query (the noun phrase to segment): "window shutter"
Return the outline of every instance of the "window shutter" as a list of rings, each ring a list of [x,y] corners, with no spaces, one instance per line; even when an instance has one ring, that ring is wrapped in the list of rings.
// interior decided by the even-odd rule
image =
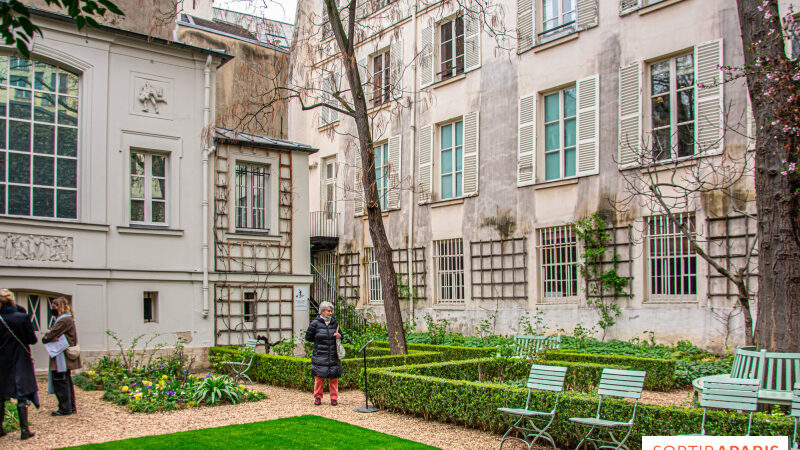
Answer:
[[[318,102],[326,104],[330,102],[330,96],[328,92],[329,86],[328,77],[324,76],[321,81],[320,86],[320,93],[318,97]],[[323,127],[331,123],[330,116],[331,110],[324,106],[318,108],[319,110],[319,127]]]
[[[337,91],[340,84],[340,74],[330,74],[329,77],[329,85],[328,104],[334,105],[338,105],[338,101],[333,98],[332,92]],[[338,121],[338,111],[329,108],[329,123],[333,123]]]
[[[478,191],[479,169],[479,112],[471,112],[463,116],[464,125],[463,130],[463,196],[477,195]]]
[[[364,215],[364,190],[362,184],[363,174],[360,150],[355,150],[355,156],[353,168],[354,168],[354,216],[360,216]]]
[[[394,98],[398,98],[402,96],[403,90],[402,78],[403,70],[403,49],[402,40],[399,39],[391,43],[390,48],[390,58],[391,62],[390,75],[390,84],[392,88],[392,94]]]
[[[427,27],[421,30],[420,55],[420,86],[423,88],[432,84],[434,79],[433,48],[433,27]]]
[[[618,165],[623,166],[629,166],[637,163],[641,151],[642,125],[642,110],[641,101],[642,77],[643,65],[641,61],[621,68],[619,72],[619,136]]]
[[[722,72],[718,69],[722,64],[722,39],[704,43],[696,46],[694,55],[696,80],[697,85],[696,92],[696,124],[695,129],[696,151],[711,154],[720,153],[723,148],[722,117],[723,109]]]
[[[358,58],[356,62],[358,69],[359,77],[361,81],[362,86],[368,85],[370,80],[370,72],[368,66],[369,57]]]
[[[532,185],[535,181],[535,172],[536,126],[536,102],[537,94],[519,97],[518,124],[518,186]]]
[[[619,7],[621,15],[632,11],[636,9],[640,6],[640,0],[620,0],[620,4]]]
[[[401,171],[401,135],[390,137],[388,144],[389,160],[390,167],[388,183],[387,204],[388,209],[400,209],[400,191],[401,185],[400,181]]]
[[[432,179],[433,137],[433,125],[427,125],[420,128],[418,142],[418,147],[417,151],[419,175],[418,186],[418,200],[421,205],[431,201],[432,193]]]
[[[578,30],[589,28],[598,25],[598,0],[577,0],[577,26]]]
[[[481,24],[479,18],[474,13],[468,12],[464,16],[464,27],[465,39],[464,43],[465,47],[464,52],[465,56],[464,63],[465,64],[464,71],[467,72],[479,68],[481,64],[481,50],[480,46],[481,30]]]
[[[577,175],[582,176],[595,174],[599,173],[599,74],[577,80],[577,96],[576,100],[577,106]]]
[[[534,31],[535,27],[534,22],[535,22],[533,13],[535,0],[517,0],[518,52],[525,50],[533,46],[535,41],[535,36]]]

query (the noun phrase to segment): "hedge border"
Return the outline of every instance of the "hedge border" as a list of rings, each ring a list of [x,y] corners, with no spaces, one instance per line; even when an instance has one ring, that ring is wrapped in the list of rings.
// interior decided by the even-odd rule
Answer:
[[[668,391],[675,386],[675,372],[677,361],[673,360],[599,354],[594,354],[560,350],[553,350],[545,353],[542,357],[545,361],[583,362],[601,364],[621,365],[626,366],[633,370],[641,370],[647,372],[643,389],[657,391]]]

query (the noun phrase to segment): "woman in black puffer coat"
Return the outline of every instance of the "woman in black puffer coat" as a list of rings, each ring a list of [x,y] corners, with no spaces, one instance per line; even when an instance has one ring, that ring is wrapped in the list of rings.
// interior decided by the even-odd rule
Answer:
[[[342,373],[342,367],[337,350],[336,339],[341,337],[341,331],[336,320],[332,315],[334,306],[328,302],[322,302],[319,307],[320,316],[309,324],[306,334],[306,340],[313,343],[312,364],[312,373],[315,377],[314,390],[315,405],[320,405],[323,395],[325,379],[328,379],[331,405],[336,406],[338,402],[338,379]]]

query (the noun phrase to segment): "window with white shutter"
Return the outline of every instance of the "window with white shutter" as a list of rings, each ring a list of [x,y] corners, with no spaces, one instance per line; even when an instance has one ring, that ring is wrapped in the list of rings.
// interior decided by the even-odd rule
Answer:
[[[641,100],[642,78],[642,63],[639,62],[619,68],[619,131],[617,163],[623,167],[638,163],[639,159],[642,137],[642,104]]]
[[[700,44],[695,47],[694,55],[697,85],[696,94],[697,121],[696,128],[696,138],[697,146],[696,151],[711,154],[720,153],[724,147],[723,142],[723,77],[720,68],[723,64],[723,43],[721,39]]]
[[[562,37],[569,34],[593,27],[598,25],[598,0],[517,0],[518,52],[522,52],[538,44],[545,43]]]
[[[437,200],[445,200],[474,195],[478,193],[478,139],[478,112],[471,112],[455,120],[437,125],[436,134],[436,157],[432,160],[433,171],[436,175],[435,191],[433,197]]]
[[[376,183],[380,207],[382,211],[387,211],[387,196],[389,189],[389,145],[387,141],[374,147],[374,159]]]
[[[543,95],[543,181],[551,181],[576,176],[577,158],[577,113],[576,88],[574,86]]]
[[[464,16],[458,16],[450,20],[441,23],[438,27],[439,70],[437,80],[446,80],[464,73],[465,64],[464,59],[465,38],[464,33]]]
[[[535,176],[536,122],[536,102],[537,94],[519,97],[518,122],[518,151],[517,178],[518,186],[532,185],[535,181]]]
[[[419,58],[420,72],[420,86],[424,88],[430,85],[434,82],[434,28],[429,26],[422,29],[420,39],[420,54]]]
[[[390,80],[391,98],[397,98],[401,97],[403,93],[402,76],[404,70],[403,61],[403,45],[402,40],[399,39],[392,42],[389,49],[390,57]]]
[[[362,182],[363,178],[361,157],[360,153],[357,149],[355,152],[353,168],[354,182],[353,184],[354,188],[354,216],[361,216],[365,214],[364,205],[364,191]]]
[[[332,94],[338,92],[338,88],[340,79],[340,75],[333,73],[324,74],[321,84],[321,102],[329,105],[336,106],[337,102]],[[319,127],[324,127],[338,121],[338,111],[331,108],[323,107],[319,107],[320,113],[320,120]]]
[[[401,171],[401,146],[402,140],[400,135],[390,137],[388,144],[388,159],[389,163],[388,176],[387,209],[399,209],[400,205],[400,191],[401,185],[400,181]]]
[[[581,79],[576,82],[577,92],[577,176],[583,176],[597,174],[599,169],[599,74]]]
[[[431,125],[427,125],[420,128],[417,151],[418,165],[418,183],[417,192],[419,204],[429,203],[432,198],[433,166],[433,137],[434,127]]]

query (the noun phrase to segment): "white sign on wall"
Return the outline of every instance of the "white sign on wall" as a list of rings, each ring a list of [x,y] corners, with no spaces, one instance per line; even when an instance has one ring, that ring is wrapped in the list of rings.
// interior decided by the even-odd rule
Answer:
[[[294,309],[297,311],[308,311],[309,307],[308,287],[295,287],[294,304]]]

